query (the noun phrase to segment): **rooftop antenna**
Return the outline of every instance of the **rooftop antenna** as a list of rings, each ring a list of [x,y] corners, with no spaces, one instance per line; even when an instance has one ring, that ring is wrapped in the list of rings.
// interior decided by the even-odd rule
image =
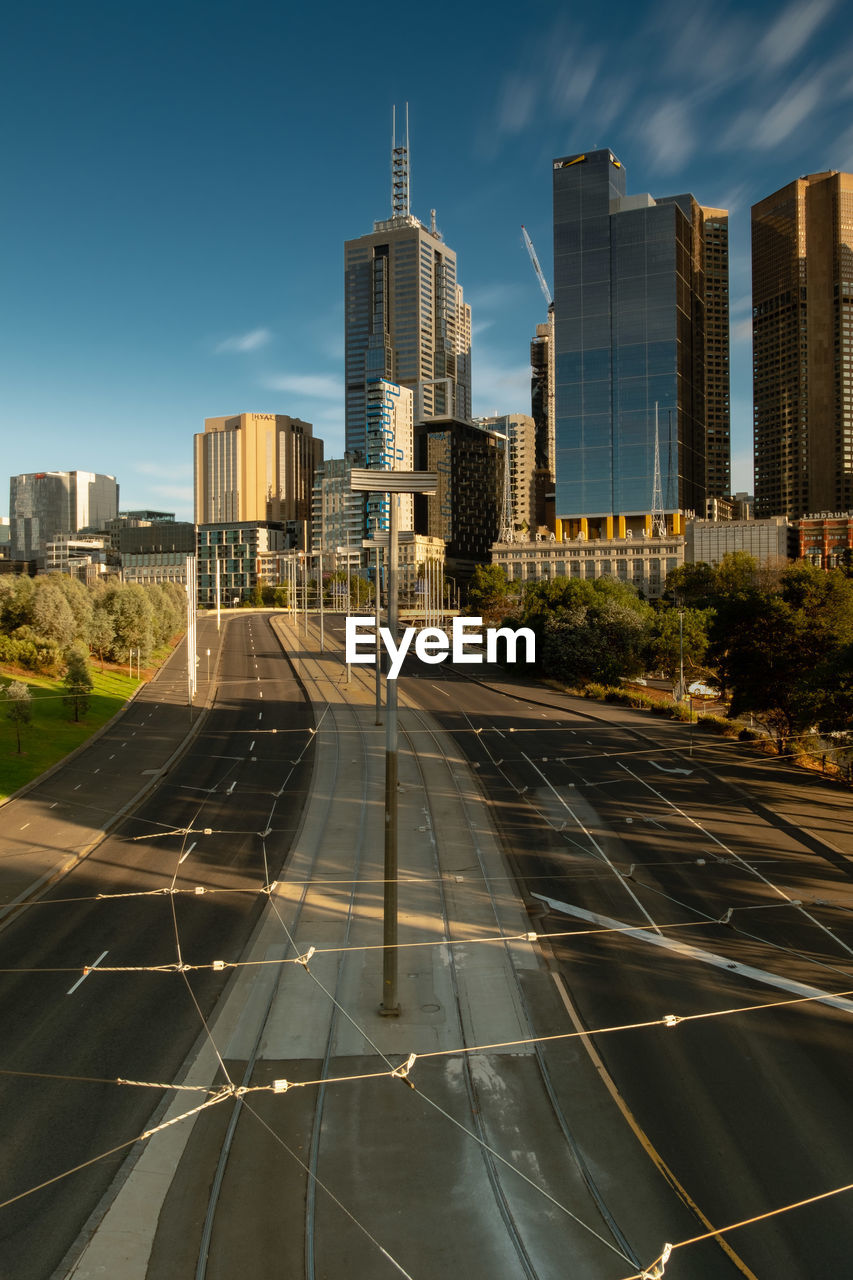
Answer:
[[[655,402],[655,432],[654,455],[654,470],[652,504],[652,536],[666,537],[666,523],[663,505],[660,458],[658,412],[658,402]]]
[[[405,104],[405,141],[397,145],[396,128],[396,106],[392,107],[392,141],[391,164],[392,190],[392,217],[408,217],[410,213],[409,145],[408,103]]]
[[[508,424],[506,433],[503,437],[504,441],[504,470],[503,493],[501,516],[501,523],[497,542],[504,544],[515,542],[515,532],[513,520],[510,467],[510,429]]]

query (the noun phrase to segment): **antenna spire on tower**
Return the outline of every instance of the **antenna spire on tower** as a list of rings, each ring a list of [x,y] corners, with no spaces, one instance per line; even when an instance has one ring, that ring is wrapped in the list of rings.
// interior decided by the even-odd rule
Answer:
[[[654,536],[666,537],[666,521],[663,506],[662,484],[661,476],[658,414],[658,402],[655,402],[654,470],[652,504],[652,532]]]
[[[392,192],[392,217],[408,217],[410,213],[409,145],[408,103],[405,105],[405,141],[397,145],[396,130],[396,107],[392,107],[392,141],[391,164]]]

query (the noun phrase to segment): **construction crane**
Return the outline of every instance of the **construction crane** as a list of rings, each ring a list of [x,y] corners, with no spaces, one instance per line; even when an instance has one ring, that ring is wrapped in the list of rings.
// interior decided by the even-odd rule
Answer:
[[[525,245],[541,288],[546,300],[547,305],[550,312],[553,307],[553,300],[533,245],[524,225],[522,224],[522,232]]]

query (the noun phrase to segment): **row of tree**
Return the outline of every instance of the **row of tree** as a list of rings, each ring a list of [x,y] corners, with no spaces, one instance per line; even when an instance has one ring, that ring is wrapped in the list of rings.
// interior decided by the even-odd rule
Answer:
[[[686,680],[712,681],[729,697],[733,716],[750,712],[764,720],[783,746],[792,736],[811,729],[853,733],[853,581],[837,569],[828,573],[803,561],[779,570],[763,569],[749,554],[737,553],[725,557],[720,565],[686,565],[669,573],[664,599],[652,605],[640,598],[632,585],[607,578],[592,581],[560,578],[521,585],[509,582],[500,566],[477,569],[469,591],[469,611],[493,622],[508,620],[532,627],[537,634],[537,665],[541,673],[577,687],[595,680],[608,684],[647,672],[661,672],[675,681],[683,665]]]
[[[68,666],[68,654],[74,649],[94,652],[101,661],[127,662],[131,649],[144,663],[154,650],[183,629],[186,615],[186,595],[183,588],[175,584],[138,585],[114,581],[89,587],[67,575],[51,574],[31,578],[27,576],[0,576],[0,661],[35,671],[54,673]]]

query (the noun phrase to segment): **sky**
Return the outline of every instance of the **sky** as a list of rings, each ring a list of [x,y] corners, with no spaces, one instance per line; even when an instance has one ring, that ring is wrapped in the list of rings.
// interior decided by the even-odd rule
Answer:
[[[529,412],[529,344],[546,307],[520,235],[526,224],[547,278],[552,281],[551,161],[558,156],[608,146],[626,167],[629,193],[693,194],[702,204],[730,209],[731,264],[733,489],[752,488],[749,206],[803,173],[853,168],[853,7],[845,0],[717,0],[713,6],[615,1],[606,6],[542,1],[532,8],[500,0],[391,6],[374,2],[271,6],[256,0],[30,2],[5,17],[2,68],[4,181],[0,201],[4,266],[0,280],[0,514],[8,514],[7,476],[29,471],[83,469],[116,475],[122,509],[155,508],[192,520],[192,439],[206,417],[250,411],[284,413],[311,421],[330,458],[343,453],[343,244],[390,215],[391,112],[409,103],[412,212],[427,224],[433,207],[472,311],[474,414]]]

